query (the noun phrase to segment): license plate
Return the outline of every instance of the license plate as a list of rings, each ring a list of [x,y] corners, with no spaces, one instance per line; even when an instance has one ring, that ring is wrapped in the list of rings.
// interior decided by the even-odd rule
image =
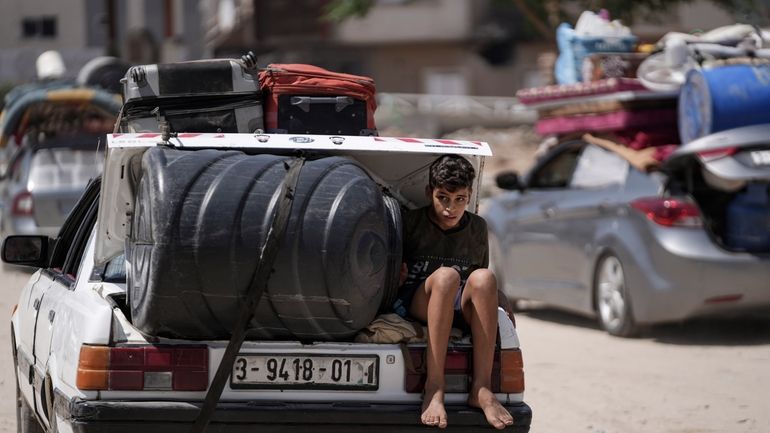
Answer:
[[[754,151],[750,152],[752,163],[756,166],[765,166],[770,165],[770,150],[763,150],[759,151]]]
[[[230,382],[231,388],[294,389],[340,389],[377,390],[379,382],[379,357],[372,355],[351,356],[310,354],[239,354],[234,361]]]

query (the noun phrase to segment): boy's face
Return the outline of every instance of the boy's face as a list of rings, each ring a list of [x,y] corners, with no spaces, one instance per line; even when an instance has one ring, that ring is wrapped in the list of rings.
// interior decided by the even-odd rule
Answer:
[[[471,194],[471,189],[467,187],[460,188],[452,192],[440,187],[428,190],[431,198],[432,206],[431,216],[434,222],[438,224],[443,230],[447,230],[456,227],[459,223],[467,207]]]

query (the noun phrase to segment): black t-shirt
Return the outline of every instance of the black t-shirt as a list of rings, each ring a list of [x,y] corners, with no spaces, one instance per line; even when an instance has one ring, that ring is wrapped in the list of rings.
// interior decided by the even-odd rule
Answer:
[[[444,231],[429,218],[430,206],[407,211],[403,217],[404,236],[403,255],[408,271],[408,275],[404,283],[404,288],[411,289],[420,285],[437,269],[442,266],[448,266],[457,269],[461,276],[463,287],[471,272],[477,269],[488,267],[489,257],[487,226],[485,221],[482,217],[466,211],[463,215],[457,227]],[[459,295],[455,305],[459,309]]]

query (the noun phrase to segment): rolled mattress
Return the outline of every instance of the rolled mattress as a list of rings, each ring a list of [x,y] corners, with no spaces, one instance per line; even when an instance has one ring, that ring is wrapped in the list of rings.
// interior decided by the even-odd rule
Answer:
[[[680,92],[678,110],[678,122],[682,143],[687,143],[701,137],[717,132],[738,127],[770,122],[770,65],[730,65],[710,69],[692,70],[687,74],[686,81]]]
[[[142,157],[143,172],[136,194],[136,203],[127,249],[128,302],[133,324],[144,333],[162,337],[192,339],[221,339],[230,337],[257,265],[260,252],[277,206],[289,156],[250,155],[237,151],[207,150],[189,151],[152,147]],[[323,341],[347,339],[370,322],[396,290],[401,259],[401,226],[398,202],[383,195],[378,185],[352,160],[337,156],[306,161],[300,173],[289,222],[267,285],[249,328],[247,339],[292,339]]]

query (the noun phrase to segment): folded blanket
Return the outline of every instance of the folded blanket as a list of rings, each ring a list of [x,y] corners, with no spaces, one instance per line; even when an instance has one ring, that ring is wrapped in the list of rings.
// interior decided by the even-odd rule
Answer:
[[[355,336],[354,341],[360,343],[369,343],[388,344],[425,342],[427,335],[427,327],[424,326],[417,322],[408,320],[394,313],[380,315],[372,322]],[[454,327],[450,335],[450,339],[455,340],[462,338],[462,332]]]

